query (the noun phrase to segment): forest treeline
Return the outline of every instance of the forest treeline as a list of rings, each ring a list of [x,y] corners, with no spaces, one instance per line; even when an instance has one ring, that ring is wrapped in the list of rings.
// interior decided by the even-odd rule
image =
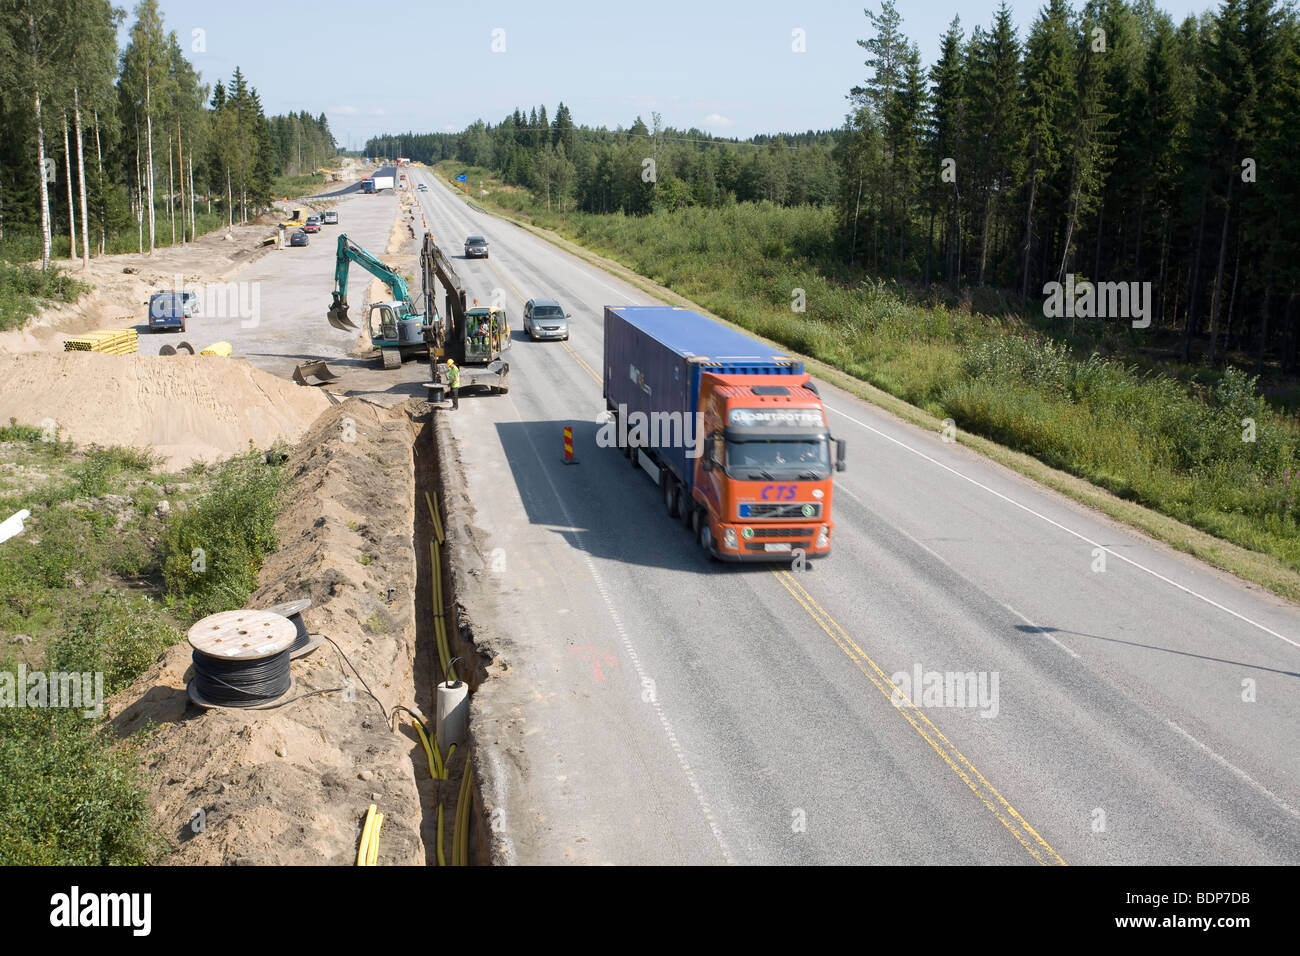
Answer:
[[[365,155],[395,158],[399,155],[430,164],[443,159],[456,159],[497,172],[507,183],[533,188],[542,200],[561,210],[570,208],[593,213],[621,212],[636,215],[694,205],[716,207],[736,202],[768,200],[779,205],[824,204],[835,200],[838,178],[832,151],[839,133],[828,131],[778,135],[743,141],[715,137],[696,128],[681,130],[662,126],[659,114],[652,114],[650,127],[639,116],[627,130],[575,125],[570,109],[560,102],[552,119],[544,105],[531,108],[527,114],[518,109],[494,126],[479,120],[461,133],[408,134],[374,137],[365,144]]]
[[[997,287],[1017,293],[1029,309],[1041,307],[1048,283],[1149,282],[1151,324],[1184,360],[1222,361],[1230,351],[1260,367],[1275,360],[1286,374],[1300,372],[1300,174],[1290,154],[1300,133],[1300,20],[1294,6],[1274,0],[1232,0],[1178,23],[1149,0],[1091,0],[1078,9],[1065,0],[1047,0],[1029,26],[1019,30],[1004,2],[987,25],[966,26],[955,18],[941,39],[938,61],[925,68],[892,0],[867,11],[863,82],[848,92],[849,114],[842,130],[735,141],[636,122],[626,130],[578,128],[563,103],[549,121],[544,107],[513,114],[494,126],[479,121],[460,133],[379,137],[366,144],[367,153],[435,161],[448,157],[488,168],[557,207],[641,215],[664,209],[764,200],[783,205],[832,204],[838,213],[839,256],[880,277],[915,283]],[[655,176],[645,176],[645,159],[654,159]]]
[[[53,235],[68,235],[73,258],[104,252],[114,236],[133,231],[140,252],[196,236],[201,218],[218,212],[227,222],[246,219],[269,206],[273,177],[313,171],[337,153],[324,113],[315,118],[306,112],[266,118],[258,92],[237,67],[229,81],[206,86],[185,53],[203,51],[202,30],[182,39],[166,29],[156,0],[144,0],[135,7],[125,49],[118,49],[117,32],[127,14],[107,0],[0,0],[0,240],[30,231],[37,233],[43,267],[49,264]]]

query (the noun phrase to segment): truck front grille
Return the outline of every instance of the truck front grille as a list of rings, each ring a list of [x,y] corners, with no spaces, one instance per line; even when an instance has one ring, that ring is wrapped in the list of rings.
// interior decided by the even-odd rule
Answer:
[[[738,517],[743,520],[761,520],[815,518],[822,516],[822,504],[818,502],[754,502],[740,504],[738,508]],[[810,513],[804,513],[805,506],[812,509]]]

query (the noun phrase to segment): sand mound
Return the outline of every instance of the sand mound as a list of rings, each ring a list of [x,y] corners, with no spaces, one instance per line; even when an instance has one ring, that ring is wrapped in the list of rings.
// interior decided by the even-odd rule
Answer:
[[[115,356],[87,353],[32,353],[0,357],[0,423],[15,417],[20,423],[40,426],[49,419],[57,423],[60,437],[79,444],[120,445],[152,449],[165,459],[167,470],[177,470],[196,460],[214,461],[255,448],[265,448],[279,439],[296,443],[317,416],[331,404],[319,389],[303,387],[260,371],[242,360],[199,356]]]

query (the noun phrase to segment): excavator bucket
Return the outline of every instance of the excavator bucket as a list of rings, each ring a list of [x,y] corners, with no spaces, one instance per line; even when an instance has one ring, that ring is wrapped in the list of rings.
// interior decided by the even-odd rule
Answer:
[[[312,386],[323,385],[336,380],[340,377],[331,371],[323,360],[300,362],[295,368],[292,374],[293,381],[300,385]]]
[[[358,326],[348,318],[348,304],[342,300],[338,293],[334,293],[333,301],[327,313],[327,320],[332,327],[342,330],[360,330]]]

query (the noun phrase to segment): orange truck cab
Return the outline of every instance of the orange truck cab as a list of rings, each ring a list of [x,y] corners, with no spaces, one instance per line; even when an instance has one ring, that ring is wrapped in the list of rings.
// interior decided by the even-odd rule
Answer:
[[[822,400],[799,360],[772,353],[769,347],[692,311],[671,307],[606,307],[604,389],[608,416],[597,442],[617,447],[658,484],[667,513],[688,526],[707,556],[730,561],[797,561],[831,553],[833,474],[845,469],[845,445],[832,437]]]

